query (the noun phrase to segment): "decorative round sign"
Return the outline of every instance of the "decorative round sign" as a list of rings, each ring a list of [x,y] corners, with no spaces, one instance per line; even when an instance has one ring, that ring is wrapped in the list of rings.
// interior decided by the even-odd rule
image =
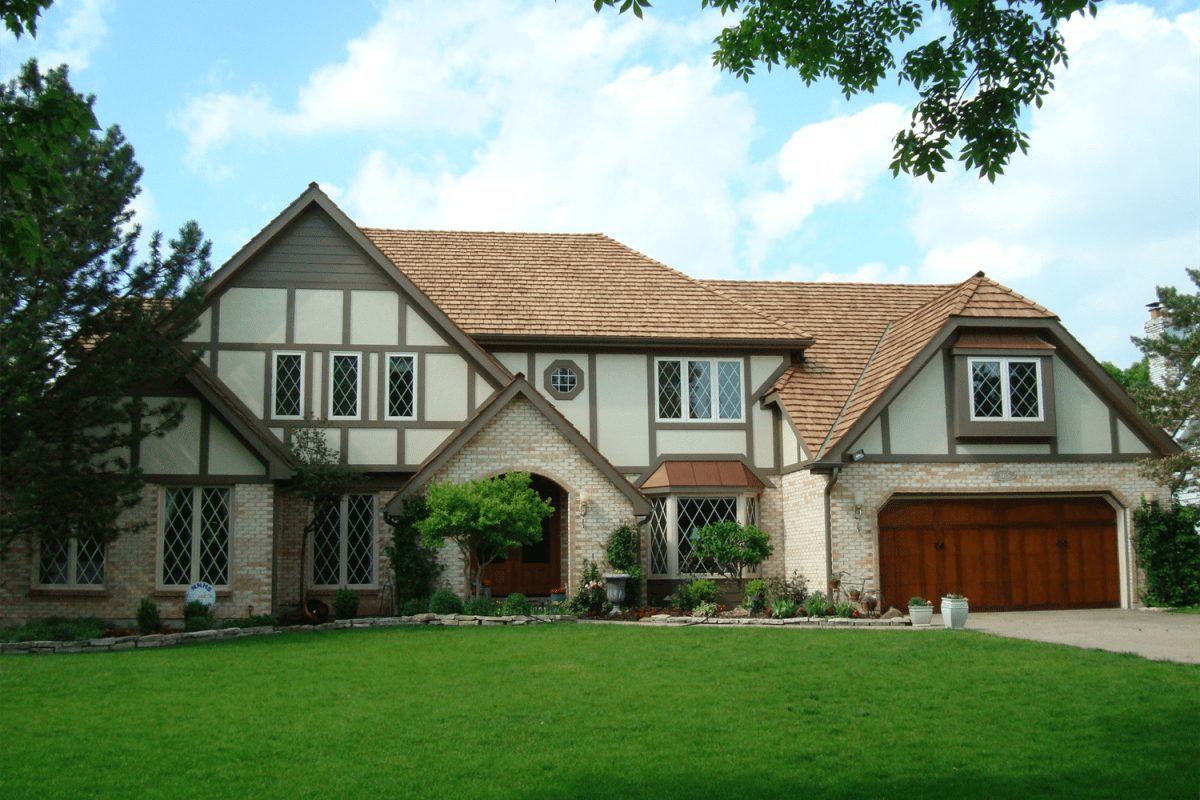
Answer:
[[[208,582],[200,581],[191,585],[187,591],[185,597],[185,603],[195,602],[199,602],[210,608],[216,603],[216,589]]]

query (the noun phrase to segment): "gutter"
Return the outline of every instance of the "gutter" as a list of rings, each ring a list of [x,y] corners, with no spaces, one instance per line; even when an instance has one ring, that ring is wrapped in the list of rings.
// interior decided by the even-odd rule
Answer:
[[[832,577],[832,535],[831,512],[831,493],[840,476],[841,466],[834,466],[824,491],[824,509],[826,532],[826,567],[827,571],[826,582]]]

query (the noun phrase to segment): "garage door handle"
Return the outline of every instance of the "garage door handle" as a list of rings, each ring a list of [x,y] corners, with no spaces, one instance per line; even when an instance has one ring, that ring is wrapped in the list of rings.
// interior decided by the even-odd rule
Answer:
[[[1057,540],[1057,546],[1061,549],[1066,549],[1068,546],[1068,541],[1061,538]]]
[[[934,550],[944,550],[945,546],[944,542],[934,542]]]

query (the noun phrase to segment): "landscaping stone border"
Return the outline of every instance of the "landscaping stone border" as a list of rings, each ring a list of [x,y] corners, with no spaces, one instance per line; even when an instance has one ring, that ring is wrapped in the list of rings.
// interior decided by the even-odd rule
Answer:
[[[116,651],[162,647],[257,636],[358,628],[428,625],[441,626],[511,626],[581,622],[611,624],[678,626],[749,626],[833,628],[856,627],[893,628],[910,626],[909,618],[878,619],[826,617],[803,617],[784,619],[674,616],[661,614],[644,618],[636,622],[623,620],[585,619],[565,615],[513,616],[480,616],[461,614],[440,615],[425,613],[411,616],[358,618],[313,625],[234,628],[189,632],[111,637],[69,642],[53,641],[37,641],[0,644],[0,655],[40,655]]]
[[[92,652],[104,652],[161,647],[256,636],[355,628],[388,627],[407,625],[466,626],[510,626],[578,621],[576,617],[555,615],[482,617],[462,614],[441,615],[427,613],[410,616],[357,618],[313,625],[234,628],[189,632],[111,637],[71,642],[49,641],[37,641],[0,644],[0,655],[36,654],[41,655]]]

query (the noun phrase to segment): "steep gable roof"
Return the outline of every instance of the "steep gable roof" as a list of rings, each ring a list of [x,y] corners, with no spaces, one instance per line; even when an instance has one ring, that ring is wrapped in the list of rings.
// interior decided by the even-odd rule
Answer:
[[[812,338],[790,318],[779,318],[662,264],[602,234],[504,233],[402,230],[362,228],[364,235],[464,330],[479,339],[494,343],[509,340],[604,338],[609,340],[663,344],[688,341],[731,345],[755,342],[788,347],[803,346]]]

